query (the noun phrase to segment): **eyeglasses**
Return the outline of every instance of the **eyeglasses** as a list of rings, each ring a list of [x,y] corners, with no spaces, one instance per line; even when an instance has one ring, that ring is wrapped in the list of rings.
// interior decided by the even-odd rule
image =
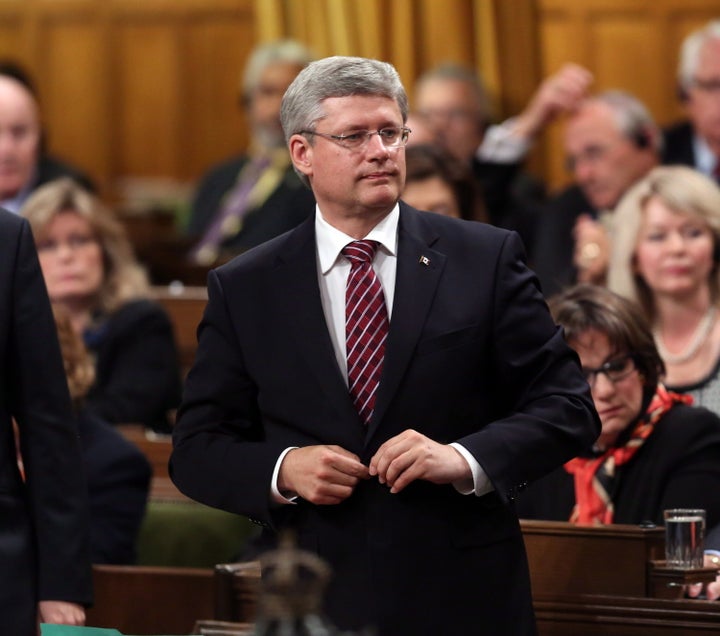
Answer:
[[[712,78],[714,79],[703,79],[696,77],[692,79],[692,83],[693,87],[705,93],[711,93],[716,95],[720,94],[720,79]]]
[[[91,235],[72,234],[62,241],[51,239],[37,242],[37,251],[42,254],[56,254],[62,245],[66,245],[68,249],[74,252],[84,249],[93,244],[97,244],[97,239]]]
[[[628,377],[636,368],[634,354],[627,354],[606,362],[598,368],[582,368],[582,374],[591,387],[594,385],[596,379],[599,374],[604,374],[610,382],[614,384]]]
[[[385,127],[374,131],[366,130],[358,130],[337,135],[317,132],[310,130],[301,130],[298,134],[315,135],[330,140],[345,148],[353,150],[357,150],[361,149],[367,145],[373,135],[377,134],[386,148],[397,148],[406,145],[411,130],[406,127]]]

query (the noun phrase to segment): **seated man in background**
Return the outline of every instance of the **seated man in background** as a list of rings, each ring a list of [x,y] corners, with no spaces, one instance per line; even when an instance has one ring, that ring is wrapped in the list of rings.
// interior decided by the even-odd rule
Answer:
[[[135,563],[138,536],[145,512],[152,470],[146,456],[110,424],[84,409],[84,400],[94,381],[95,374],[93,364],[80,338],[74,331],[68,315],[56,307],[54,311],[59,341],[69,389],[78,422],[79,436],[88,491],[90,518],[90,557],[92,563],[129,565]]]
[[[46,154],[37,93],[31,79],[21,67],[13,62],[0,60],[0,206],[12,212],[17,213],[31,193],[42,184],[63,176],[71,177],[82,186],[91,191],[95,188],[88,177],[70,165]]]
[[[659,163],[662,141],[660,132],[647,108],[635,97],[620,91],[609,91],[584,100],[569,117],[566,125],[564,143],[567,160],[574,182],[539,209],[535,217],[534,241],[529,247],[531,264],[540,279],[545,295],[550,296],[566,286],[578,282],[604,283],[609,257],[610,228],[613,210],[627,190]]]
[[[713,20],[702,28],[690,34],[682,43],[678,71],[678,90],[680,99],[685,107],[688,120],[676,124],[665,131],[665,144],[663,154],[663,164],[686,164],[706,174],[720,180],[720,20]]]
[[[202,178],[192,204],[191,215],[187,231],[199,239],[190,252],[191,260],[200,265],[212,266],[293,228],[313,213],[314,198],[310,190],[303,185],[293,170],[285,144],[280,123],[280,105],[283,94],[298,72],[311,61],[312,55],[305,47],[294,41],[285,40],[266,44],[256,49],[247,63],[243,77],[241,101],[249,117],[251,141],[248,152],[228,160],[213,168]]]
[[[453,64],[444,64],[422,75],[416,83],[413,107],[415,120],[421,119],[434,136],[434,141],[448,153],[470,166],[484,198],[489,222],[494,225],[517,230],[526,244],[530,244],[532,224],[523,214],[530,201],[534,202],[544,198],[544,189],[534,180],[520,171],[521,163],[532,142],[542,129],[560,113],[568,111],[585,95],[593,77],[587,70],[575,65],[567,65],[543,82],[520,115],[505,122],[499,126],[490,126],[491,117],[489,99],[481,82],[473,70]],[[410,145],[422,142],[413,122],[407,125],[414,131],[410,136]]]

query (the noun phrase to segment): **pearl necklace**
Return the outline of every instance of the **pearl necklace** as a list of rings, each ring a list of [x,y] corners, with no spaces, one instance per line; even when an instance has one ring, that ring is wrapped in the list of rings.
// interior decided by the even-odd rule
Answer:
[[[653,334],[656,344],[658,352],[663,360],[667,363],[672,364],[679,364],[687,361],[693,358],[698,352],[709,336],[715,321],[717,310],[713,305],[707,312],[696,328],[690,341],[684,351],[677,354],[670,353],[665,347],[662,341],[662,336],[657,328],[653,330]]]

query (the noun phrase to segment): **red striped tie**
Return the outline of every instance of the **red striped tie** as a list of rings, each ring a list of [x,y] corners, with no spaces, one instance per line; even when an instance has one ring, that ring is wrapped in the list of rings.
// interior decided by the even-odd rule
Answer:
[[[376,393],[381,374],[389,323],[382,286],[372,267],[372,263],[378,244],[374,241],[361,240],[352,242],[343,248],[342,253],[352,264],[346,287],[346,336],[349,391],[359,414],[365,424],[369,423],[374,409]]]

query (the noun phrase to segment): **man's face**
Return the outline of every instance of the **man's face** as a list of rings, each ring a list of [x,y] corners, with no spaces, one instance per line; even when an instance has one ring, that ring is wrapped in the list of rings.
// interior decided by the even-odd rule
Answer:
[[[308,177],[317,201],[328,222],[341,218],[380,216],[390,211],[400,197],[405,178],[405,147],[386,147],[378,134],[373,134],[361,148],[351,149],[319,135],[311,136],[294,135],[290,141],[290,150],[295,166]],[[321,103],[325,116],[316,123],[316,132],[328,135],[341,135],[364,130],[373,132],[386,127],[403,127],[403,120],[398,104],[392,99],[379,96],[353,96],[328,98]]]
[[[263,69],[257,86],[250,96],[248,111],[253,135],[258,143],[266,147],[280,147],[284,145],[284,139],[280,119],[280,111],[283,94],[303,67],[299,65],[287,62],[276,62],[270,64]]]
[[[715,155],[720,157],[720,39],[712,39],[707,41],[701,49],[696,70],[690,87],[687,91],[687,97],[686,106],[688,114],[698,135],[707,141]]]
[[[40,128],[38,108],[34,98],[20,83],[13,79],[0,76],[0,200],[12,198],[31,180],[38,156],[40,139]]]
[[[624,136],[618,128],[614,114],[607,105],[595,102],[588,102],[579,109],[568,122],[565,133],[565,147],[567,160],[575,180],[596,210],[613,209],[625,192],[657,163],[656,152],[650,147],[641,148],[633,141]]]
[[[437,142],[448,152],[462,161],[467,162],[473,157],[483,138],[483,122],[477,97],[471,86],[461,80],[446,78],[430,78],[420,83],[416,91],[413,109],[422,117],[431,129]]]

